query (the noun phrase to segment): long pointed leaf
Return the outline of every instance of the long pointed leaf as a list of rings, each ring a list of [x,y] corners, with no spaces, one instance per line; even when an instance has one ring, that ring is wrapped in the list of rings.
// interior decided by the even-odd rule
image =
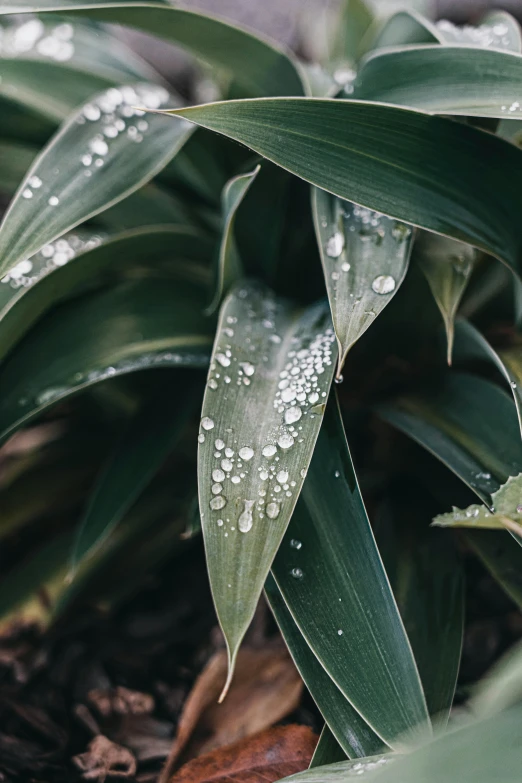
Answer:
[[[160,3],[96,0],[92,2],[69,2],[65,0],[38,0],[32,3],[21,0],[11,0],[2,6],[0,14],[51,12],[70,15],[76,14],[107,23],[131,26],[181,45],[203,59],[231,72],[237,80],[258,95],[303,94],[303,87],[295,64],[290,55],[276,45],[240,28],[208,15]]]
[[[520,234],[515,228],[522,209],[522,194],[516,183],[522,174],[522,152],[489,134],[450,120],[392,106],[357,101],[304,98],[280,98],[221,102],[169,112],[237,140],[309,182],[340,197],[401,220],[469,243],[494,255],[516,269],[521,268],[522,244]],[[511,172],[506,180],[505,171]]]
[[[198,474],[200,506],[211,587],[218,616],[229,650],[229,684],[240,643],[251,620],[267,575],[299,495],[319,430],[336,360],[335,340],[327,307],[322,302],[304,311],[278,299],[267,289],[247,284],[234,288],[222,306],[203,406],[199,441]]]
[[[341,200],[322,190],[313,189],[313,201],[315,225],[333,321],[339,347],[339,376],[350,349],[364,332],[369,328],[400,287],[406,273],[412,244],[412,229],[376,213]]]
[[[69,120],[36,159],[22,183],[0,227],[0,275],[21,260],[25,259],[67,231],[127,196],[153,177],[176,153],[192,132],[185,122],[174,128],[160,116],[150,116],[145,120],[134,107],[137,103],[158,107],[171,100],[166,89],[153,85],[139,84],[121,89],[112,89],[97,96]]]
[[[381,739],[393,747],[429,734],[431,729],[424,695],[412,651],[368,521],[336,404],[328,408],[302,495],[273,565],[274,577],[294,620],[318,659],[348,700]]]

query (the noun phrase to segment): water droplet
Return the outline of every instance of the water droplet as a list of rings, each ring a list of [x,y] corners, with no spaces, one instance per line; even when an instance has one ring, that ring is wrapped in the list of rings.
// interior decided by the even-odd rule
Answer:
[[[336,232],[333,236],[328,239],[326,246],[326,253],[329,257],[334,258],[338,258],[341,254],[343,250],[344,246],[344,235],[340,232]]]
[[[218,450],[222,450],[225,446],[224,440],[218,439],[215,442],[215,448]]]
[[[277,476],[277,480],[280,484],[284,484],[288,482],[289,475],[288,471],[284,470],[282,470],[278,472]]]
[[[343,375],[337,375],[334,380],[336,384],[340,384],[343,383],[344,378]]]
[[[200,443],[204,443],[205,441],[205,437],[202,433],[198,435],[198,442]]]
[[[520,505],[517,505],[516,510],[518,514],[522,514],[522,504],[518,504]]]
[[[302,569],[298,568],[294,568],[290,571],[290,575],[294,578],[297,579],[302,579],[304,575]]]
[[[218,385],[216,380],[214,379],[210,379],[208,382],[208,386],[212,389],[214,390],[217,389]]]
[[[226,367],[230,366],[230,358],[226,356],[226,355],[222,353],[218,353],[217,355],[216,353],[216,360],[222,365],[220,366]]]
[[[224,523],[222,519],[218,519],[217,521],[217,525],[221,527]]]
[[[305,479],[304,478],[306,477],[307,473],[306,469],[302,468],[304,469],[301,469],[300,474],[301,478]]]
[[[335,478],[339,478],[340,476],[340,471],[338,470],[337,469],[334,473]]]
[[[351,267],[350,263],[346,262],[343,262],[341,266],[341,270],[344,272],[348,272],[349,271]]]
[[[276,446],[270,444],[263,447],[262,451],[262,455],[266,457],[269,457],[274,456],[277,450]]]
[[[35,176],[30,177],[28,181],[28,183],[32,188],[37,189],[41,187],[42,183],[42,181],[38,176],[34,175]]]
[[[373,280],[372,285],[372,289],[375,293],[383,295],[384,294],[388,294],[394,291],[396,285],[395,280],[392,276],[388,275],[379,275]]]
[[[207,417],[203,417],[201,420],[201,425],[204,430],[209,431],[213,429],[215,425],[214,426],[214,422],[211,418]]]
[[[220,482],[224,481],[225,477],[225,474],[221,469],[217,468],[212,472],[212,477],[215,482]]]
[[[227,458],[222,460],[220,464],[224,471],[229,472],[233,469],[233,464],[230,459],[227,459]]]
[[[285,423],[290,424],[297,422],[301,418],[302,414],[301,408],[297,406],[294,406],[285,411],[284,417]]]
[[[342,636],[343,634],[342,628],[341,630],[340,628],[337,632],[339,636]]]
[[[255,366],[248,362],[242,362],[241,364],[240,362],[240,367],[243,371],[245,375],[249,377],[253,375],[255,371]]]
[[[241,532],[246,533],[252,528],[253,522],[252,510],[255,501],[251,500],[244,500],[244,510],[240,516],[238,522],[238,527]]]
[[[213,498],[212,498],[209,505],[212,510],[219,510],[223,508],[226,504],[226,500],[224,496],[218,496]]]
[[[281,393],[281,400],[286,403],[293,401],[296,397],[296,389],[292,387],[288,387],[283,389]],[[286,381],[287,385],[290,382]]]
[[[278,440],[278,444],[280,448],[285,449],[291,448],[294,444],[294,438],[288,433],[283,433]]]
[[[275,519],[279,516],[280,510],[280,505],[276,502],[269,502],[266,507],[266,515],[271,519]]]
[[[296,539],[291,539],[290,542],[290,547],[294,549],[299,550],[302,548],[302,543],[300,540]]]
[[[254,456],[254,452],[252,448],[248,447],[244,447],[239,450],[239,457],[243,460],[248,461]]]
[[[211,490],[214,495],[219,495],[223,489],[222,484],[218,483],[214,483],[216,484],[213,484]]]
[[[240,476],[235,475],[233,476],[232,476],[231,480],[233,484],[239,484],[241,480]]]
[[[515,381],[511,381],[510,386],[511,384],[511,388],[516,389],[517,387],[517,385]]]
[[[23,190],[22,195],[23,198],[28,199],[32,198],[33,194],[31,190],[28,188]]]

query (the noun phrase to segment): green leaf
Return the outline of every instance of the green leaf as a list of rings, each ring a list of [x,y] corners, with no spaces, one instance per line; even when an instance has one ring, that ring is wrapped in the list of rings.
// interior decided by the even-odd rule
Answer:
[[[346,755],[332,733],[326,723],[323,728],[317,745],[315,749],[314,754],[311,760],[309,768],[319,767],[337,762],[346,760]]]
[[[60,122],[81,103],[98,91],[118,83],[140,80],[162,81],[154,69],[134,54],[123,42],[107,31],[80,23],[74,26],[61,20],[54,23],[45,23],[39,19],[22,22],[12,22],[3,28],[0,52],[2,59],[2,80],[0,84],[0,94],[36,111],[43,116],[55,122]]]
[[[26,145],[18,144],[3,141],[0,145],[0,191],[5,194],[11,196],[19,185],[25,173],[32,163],[38,151],[37,149]]]
[[[272,575],[270,574],[264,587],[270,606],[293,659],[309,691],[325,719],[334,739],[334,745],[340,748],[349,758],[366,756],[381,751],[383,744],[352,706],[316,658],[312,649],[304,639],[290,612]]]
[[[38,319],[56,305],[79,294],[128,278],[147,275],[167,275],[174,278],[181,277],[190,281],[206,283],[205,264],[209,263],[213,250],[212,243],[193,229],[181,227],[149,227],[138,229],[107,238],[91,234],[73,233],[45,246],[34,257],[20,262],[0,280],[0,361]]]
[[[132,107],[138,103],[158,107],[171,99],[165,88],[144,84],[138,84],[117,90],[113,88],[97,96],[70,119],[39,155],[28,172],[6,214],[0,229],[0,274],[33,254],[62,234],[127,196],[153,177],[176,153],[192,132],[185,122],[174,128],[160,116],[140,117],[140,112]],[[104,121],[110,113],[115,119],[109,125]]]
[[[187,203],[183,201],[176,195],[159,186],[154,182],[150,182],[109,208],[98,214],[93,221],[105,229],[113,231],[121,231],[147,225],[152,226],[182,224],[186,226],[194,225],[198,220],[188,207]]]
[[[441,35],[437,27],[413,9],[398,11],[382,23],[376,33],[371,43],[371,50],[409,44],[427,44],[441,42]]]
[[[520,703],[522,699],[522,671],[521,646],[519,642],[507,652],[500,660],[496,662],[483,679],[477,685],[470,701],[471,712],[480,718],[489,717]]]
[[[198,399],[194,383],[184,382],[174,395],[171,387],[156,389],[142,404],[130,421],[101,473],[90,497],[89,502],[79,528],[71,560],[73,573],[84,559],[93,555],[150,482],[174,446]]]
[[[267,289],[246,283],[233,289],[222,306],[203,406],[199,439],[198,474],[200,506],[210,582],[218,617],[226,639],[229,655],[229,676],[224,692],[230,683],[239,646],[252,617],[267,575],[299,495],[319,430],[336,360],[335,340],[327,306],[321,302],[303,311],[276,297]]]
[[[391,300],[401,284],[406,273],[412,244],[412,228],[389,219],[379,214],[340,200],[325,191],[313,189],[313,202],[315,227],[339,350],[337,375],[339,376],[350,349]]]
[[[378,411],[381,417],[419,443],[440,460],[474,491],[483,502],[489,505],[491,493],[495,492],[509,477],[522,471],[522,443],[518,434],[518,426],[515,407],[509,397],[497,386],[481,378],[461,373],[451,373],[442,379],[441,383],[421,394],[404,396],[392,403],[379,406]]]
[[[468,116],[502,118],[508,116],[515,119],[522,117],[522,106],[518,100],[520,95],[518,86],[522,77],[522,57],[517,53],[499,50],[447,45],[424,45],[373,53],[367,56],[358,73],[354,88],[359,100],[378,101],[412,107],[435,113]]]
[[[355,63],[359,56],[361,42],[374,20],[374,15],[368,5],[362,0],[342,0],[338,11],[335,15],[333,29],[331,33],[331,43],[330,60],[342,63]]]
[[[337,407],[333,405],[328,408],[301,497],[282,544],[274,561],[272,572],[286,604],[301,632],[321,664],[355,709],[381,739],[393,748],[429,735],[431,729],[424,695],[413,655],[364,507]]]
[[[517,476],[510,476],[505,484],[492,494],[492,504],[491,508],[475,504],[464,510],[453,508],[452,512],[438,515],[433,519],[433,525],[443,527],[464,527],[494,529],[507,529],[518,535],[522,535],[522,473]]]
[[[234,234],[234,227],[237,212],[250,187],[260,170],[259,164],[253,171],[232,178],[225,187],[222,194],[223,229],[217,262],[216,275],[213,298],[207,310],[207,314],[212,314],[218,307],[224,296],[235,282],[243,276],[243,269]]]
[[[0,404],[0,437],[4,438],[57,402],[114,376],[157,367],[206,367],[211,340],[211,326],[202,314],[202,294],[199,288],[179,280],[160,278],[129,280],[107,290],[85,295],[57,308],[40,321],[11,354],[0,370],[0,385],[2,389]]]
[[[135,27],[145,32],[168,40],[190,50],[193,54],[232,73],[237,80],[257,95],[303,95],[303,88],[296,64],[291,55],[275,44],[216,18],[166,4],[147,2],[136,3],[123,0],[84,2],[70,2],[62,0],[41,0],[31,3],[24,0],[12,0],[0,9],[0,14],[54,12],[69,16],[78,14],[98,21]]]
[[[454,340],[454,322],[460,302],[467,286],[477,259],[477,251],[472,247],[466,244],[458,243],[453,240],[433,234],[422,233],[415,244],[414,259],[420,266],[426,277],[434,298],[443,318],[447,339],[447,361],[451,366]]]
[[[513,396],[517,411],[520,429],[522,435],[522,362],[520,358],[520,348],[512,348],[498,354],[484,337],[469,321],[459,320],[456,325],[455,357],[461,361],[485,360],[494,363],[509,384]]]
[[[396,107],[357,101],[304,98],[278,98],[215,103],[170,112],[236,140],[309,182],[340,197],[401,220],[469,243],[486,251],[518,269],[522,250],[519,232],[515,230],[522,207],[522,195],[516,183],[522,174],[522,152],[488,133],[447,119]]]
[[[447,733],[407,755],[383,757],[379,760],[367,759],[356,762],[342,762],[324,767],[312,769],[284,779],[285,783],[336,783],[362,773],[365,781],[384,783],[447,783],[455,781],[462,783],[491,783],[497,781],[504,783],[518,783],[522,761],[522,746],[519,741],[522,706],[518,705],[485,720],[474,722]]]

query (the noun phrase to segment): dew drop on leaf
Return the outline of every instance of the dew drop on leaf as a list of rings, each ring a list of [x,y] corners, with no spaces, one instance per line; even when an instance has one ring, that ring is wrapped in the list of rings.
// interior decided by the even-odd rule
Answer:
[[[394,291],[396,285],[395,280],[392,276],[388,275],[379,275],[373,280],[372,285],[372,289],[375,293],[383,295],[388,294]]]

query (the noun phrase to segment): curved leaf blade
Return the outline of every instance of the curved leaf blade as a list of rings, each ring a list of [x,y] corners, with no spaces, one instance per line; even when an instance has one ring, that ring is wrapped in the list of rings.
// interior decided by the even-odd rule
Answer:
[[[0,9],[0,14],[9,14],[55,12],[70,16],[78,14],[98,21],[135,27],[143,31],[183,46],[201,58],[229,71],[243,84],[256,95],[303,95],[303,88],[296,64],[291,55],[276,45],[245,30],[208,15],[160,3],[118,1],[70,2],[62,0],[41,0],[29,3],[24,0],[12,0]]]
[[[276,297],[267,289],[249,283],[233,289],[222,305],[203,405],[198,452],[198,475],[200,507],[210,582],[217,613],[227,644],[229,656],[229,676],[224,694],[230,683],[239,646],[253,615],[267,575],[299,495],[319,430],[336,360],[335,340],[327,306],[322,302],[303,311]]]
[[[216,276],[213,299],[207,309],[207,314],[212,314],[218,307],[222,299],[235,282],[243,276],[243,269],[234,234],[234,227],[237,212],[243,200],[260,170],[260,164],[253,171],[233,178],[226,184],[222,194],[223,229],[217,262]]]
[[[1,398],[0,403],[0,438],[5,439],[17,429],[56,403],[115,376],[158,367],[207,367],[211,341],[211,326],[202,314],[203,296],[199,288],[179,280],[159,277],[126,281],[105,291],[91,293],[68,303],[50,313],[22,340],[0,369]]]
[[[364,507],[337,407],[332,405],[328,408],[301,497],[282,544],[274,561],[272,573],[295,622],[321,664],[354,708],[384,743],[396,748],[430,735],[431,727],[423,691],[413,655]]]
[[[327,724],[325,724],[322,731],[317,745],[310,763],[309,768],[320,767],[328,764],[332,764],[337,762],[346,760],[346,755],[332,733]]]
[[[444,323],[447,341],[447,363],[451,365],[453,352],[455,320],[459,305],[466,289],[477,259],[477,253],[473,247],[438,235],[423,233],[418,239],[415,245],[414,259],[420,266],[427,280],[436,303],[441,313]]]
[[[435,25],[438,33],[443,43],[492,47],[498,49],[506,49],[520,52],[522,48],[522,38],[519,24],[512,15],[504,11],[493,11],[486,14],[477,26],[470,25],[458,26],[446,20],[441,20]]]
[[[522,241],[515,227],[522,208],[522,195],[516,183],[522,174],[522,152],[492,135],[451,120],[397,107],[360,101],[305,98],[269,98],[216,103],[168,112],[240,141],[275,163],[317,186],[342,198],[403,221],[474,245],[497,257],[518,271],[522,253]],[[492,201],[491,191],[498,195]],[[504,171],[511,171],[507,180]]]
[[[453,373],[445,377],[438,388],[428,390],[426,394],[405,396],[390,404],[379,406],[378,412],[383,419],[422,445],[458,476],[488,507],[491,502],[490,497],[508,477],[522,471],[522,443],[518,435],[518,425],[515,407],[509,397],[497,386],[481,378],[461,373]]]
[[[434,113],[467,116],[520,119],[522,115],[519,86],[522,75],[522,59],[518,53],[493,49],[456,46],[425,45],[420,47],[409,47],[370,54],[362,65],[354,85],[358,99],[376,101],[413,107]]]
[[[70,119],[43,150],[29,170],[6,214],[0,228],[0,275],[18,262],[29,257],[67,231],[124,198],[153,177],[177,152],[192,132],[185,122],[173,129],[160,115],[143,120],[140,112],[132,107],[139,103],[157,107],[171,99],[164,88],[153,85],[139,84],[118,89],[113,88],[97,96]]]
[[[335,746],[340,747],[349,758],[369,756],[382,750],[383,744],[347,700],[321,665],[303,637],[290,612],[272,575],[270,574],[264,587],[270,606],[293,659],[309,691],[320,710],[335,739]]]
[[[422,16],[413,9],[405,9],[397,12],[383,22],[372,39],[370,50],[375,50],[390,47],[415,44],[426,44],[442,42],[442,37],[438,27]]]
[[[472,505],[464,510],[455,508],[450,512],[436,516],[433,521],[433,525],[443,527],[460,527],[494,529],[506,529],[518,536],[522,535],[522,473],[517,476],[510,476],[506,482],[497,491],[492,494],[492,504],[490,510],[484,506]]]
[[[402,283],[407,270],[412,243],[413,233],[410,227],[350,203],[341,201],[325,191],[313,189],[313,203],[315,227],[339,350],[337,375],[340,376],[348,352],[358,339],[374,322],[379,314],[391,300]]]

